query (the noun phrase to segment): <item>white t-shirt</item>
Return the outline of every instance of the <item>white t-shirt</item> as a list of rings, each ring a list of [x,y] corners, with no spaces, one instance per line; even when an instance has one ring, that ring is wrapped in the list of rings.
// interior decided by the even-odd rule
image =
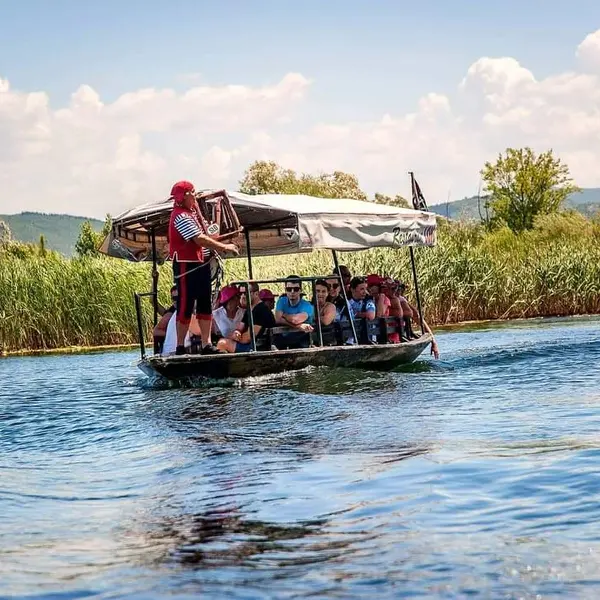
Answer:
[[[177,343],[176,320],[177,312],[176,310],[168,321],[162,355],[166,355],[174,353],[176,350]],[[189,330],[184,341],[184,346],[188,347],[191,346]]]
[[[220,307],[215,309],[212,314],[216,332],[223,337],[228,337],[236,329],[238,324],[242,321],[244,314],[244,310],[239,307],[233,319],[228,317],[225,307]]]

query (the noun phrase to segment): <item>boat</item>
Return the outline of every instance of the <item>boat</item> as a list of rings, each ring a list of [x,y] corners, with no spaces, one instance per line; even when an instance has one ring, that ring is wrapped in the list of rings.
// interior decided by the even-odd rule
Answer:
[[[114,218],[111,229],[99,250],[106,255],[135,262],[152,261],[152,290],[134,294],[141,356],[137,366],[145,375],[173,380],[197,378],[214,380],[251,377],[304,369],[308,367],[334,367],[388,370],[414,362],[432,342],[432,336],[425,332],[413,251],[414,247],[430,247],[436,244],[436,215],[430,212],[349,199],[320,198],[302,195],[254,195],[210,189],[197,192],[198,208],[221,240],[240,240],[240,256],[247,259],[248,279],[231,283],[237,285],[283,283],[284,279],[254,280],[252,261],[256,256],[279,256],[323,250],[331,251],[336,275],[341,280],[338,252],[358,251],[377,247],[408,248],[411,254],[413,281],[421,324],[421,335],[416,339],[399,343],[388,343],[388,334],[395,331],[396,321],[392,318],[382,318],[368,324],[363,320],[347,321],[337,327],[338,336],[346,329],[359,342],[349,345],[324,345],[318,313],[310,348],[274,350],[271,345],[265,350],[257,350],[251,325],[252,350],[248,353],[207,355],[196,354],[174,355],[149,354],[146,350],[141,301],[148,296],[153,302],[155,324],[158,312],[158,265],[168,260],[168,225],[173,204],[171,197],[139,205]],[[225,255],[211,259],[214,288],[219,289],[223,272],[222,261],[234,257]],[[300,278],[313,286],[318,279],[336,277],[329,274]]]

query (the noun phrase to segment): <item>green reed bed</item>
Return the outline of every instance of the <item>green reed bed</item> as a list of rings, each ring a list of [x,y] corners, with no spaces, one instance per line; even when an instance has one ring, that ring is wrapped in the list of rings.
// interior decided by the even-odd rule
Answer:
[[[481,226],[441,223],[437,247],[415,250],[422,299],[426,318],[432,324],[479,320],[600,313],[600,227],[582,217],[554,215],[541,221],[534,230],[517,235],[504,228],[488,234]],[[137,326],[133,297],[134,291],[148,291],[150,287],[150,267],[107,258],[67,259],[53,253],[43,254],[20,246],[19,251],[0,249],[0,351],[132,343],[137,342]],[[380,273],[403,279],[412,289],[409,250],[376,249],[371,251],[341,255],[341,259],[356,274]],[[254,261],[254,277],[259,278],[283,277],[291,273],[302,275],[331,273],[333,265],[330,253],[315,252],[311,254],[258,258]],[[225,280],[247,278],[246,261],[239,259],[227,262]],[[161,266],[160,301],[167,304],[171,277],[170,265]],[[151,303],[144,301],[144,327],[150,333],[152,317]],[[279,286],[269,286],[275,291],[282,291]]]

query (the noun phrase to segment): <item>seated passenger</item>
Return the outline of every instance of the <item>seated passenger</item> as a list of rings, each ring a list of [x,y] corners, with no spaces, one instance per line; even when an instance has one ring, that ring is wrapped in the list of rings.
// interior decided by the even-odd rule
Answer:
[[[417,339],[419,336],[414,333],[412,327],[412,320],[418,320],[418,310],[410,304],[405,296],[407,285],[404,283],[397,281],[396,295],[398,298],[401,307],[403,318],[405,332],[407,339]]]
[[[328,301],[330,287],[326,280],[320,279],[315,282],[315,297],[311,300],[321,324],[321,333],[324,345],[336,345],[336,340],[333,325],[337,315],[336,308],[334,304]],[[316,315],[315,322],[316,324]]]
[[[367,276],[366,280],[368,293],[370,294],[374,301],[376,306],[376,317],[385,317],[389,316],[391,302],[387,296],[381,292],[381,288],[385,281],[384,278],[376,274],[372,274]]]
[[[340,282],[339,278],[328,278],[326,281],[329,286],[329,294],[327,300],[334,305],[339,316],[346,307],[346,300],[343,294],[341,293],[342,285]]]
[[[158,315],[162,317],[168,312],[174,312],[175,304],[176,304],[173,299],[173,295],[174,289],[176,292],[177,286],[173,284],[170,291],[172,302],[168,307],[165,307],[157,301],[157,309]],[[175,292],[175,298],[178,296]]]
[[[265,288],[265,289],[260,290],[259,295],[260,298],[271,311],[274,311],[275,307],[275,296],[271,290]]]
[[[391,293],[388,287],[390,280],[374,274],[367,277],[367,284],[369,292],[373,298],[376,305],[376,317],[380,318],[382,317],[399,316],[396,314],[392,314],[392,301],[390,297]],[[396,331],[388,334],[388,343],[399,343],[403,340],[400,332]],[[395,309],[399,309],[401,315],[401,310],[399,300],[395,298]],[[403,328],[401,319],[397,324],[398,327]]]
[[[240,290],[235,286],[227,286],[222,288],[219,297],[219,307],[213,311],[213,329],[215,334],[221,337],[230,338],[233,333],[244,316],[244,311],[240,306]]]
[[[349,303],[352,319],[365,319],[372,322],[376,317],[376,309],[374,301],[367,293],[367,285],[365,277],[353,277],[350,283],[350,288],[351,296],[349,299]],[[347,344],[355,344],[356,342],[351,335],[346,341]],[[376,336],[372,335],[369,341],[376,342]],[[342,315],[343,320],[347,319],[346,315]]]
[[[161,351],[161,355],[165,355],[174,354],[176,350],[177,344],[176,319],[177,311],[175,310],[172,316],[168,321],[164,343]],[[196,316],[192,315],[189,326],[189,328],[184,341],[184,346],[191,354],[191,350],[194,340],[200,338],[200,328]]]
[[[170,292],[172,304],[167,308],[161,307],[159,304],[159,314],[161,314],[161,318],[153,330],[154,352],[156,354],[161,354],[162,352],[165,340],[168,323],[176,311],[177,289],[177,285],[172,285]]]
[[[334,322],[336,315],[336,306],[328,300],[330,290],[330,286],[326,280],[320,279],[315,282],[316,298],[313,298],[313,306],[318,309],[320,320],[322,326],[329,326]]]
[[[312,323],[314,319],[314,310],[311,303],[301,297],[302,284],[297,275],[291,275],[286,278],[285,285],[285,295],[280,297],[277,302],[275,316],[277,325],[287,326],[296,330],[275,335],[274,345],[279,349],[308,348],[310,344],[310,337],[309,333],[313,331]]]
[[[340,265],[339,270],[342,277],[343,288],[344,288],[347,297],[350,297],[351,293],[350,283],[352,278],[352,275],[348,267],[344,265]]]
[[[260,347],[266,329],[275,327],[275,317],[265,302],[260,299],[259,288],[258,284],[254,283],[250,283],[250,299],[256,344]],[[247,309],[241,323],[237,326],[230,339],[224,338],[220,339],[216,346],[221,352],[235,353],[248,352],[252,350],[251,337],[249,326],[249,315]]]

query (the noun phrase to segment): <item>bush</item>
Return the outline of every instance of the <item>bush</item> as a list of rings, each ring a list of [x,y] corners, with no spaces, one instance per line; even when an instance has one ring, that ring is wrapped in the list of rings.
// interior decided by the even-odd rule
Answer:
[[[575,214],[562,213],[537,218],[534,229],[517,234],[505,227],[488,232],[481,225],[450,222],[440,223],[438,246],[434,248],[418,248],[415,252],[425,316],[431,324],[471,320],[600,313],[600,224]],[[65,258],[48,250],[43,257],[39,246],[11,243],[0,244],[0,349],[9,350],[133,343],[137,342],[137,325],[133,300],[134,291],[149,291],[151,266],[102,257]],[[339,258],[356,274],[379,273],[402,279],[413,288],[408,249],[375,249],[368,251],[344,254]],[[292,272],[302,275],[324,275],[332,272],[333,264],[330,252],[314,252],[309,254],[259,258],[253,261],[255,278],[279,278]],[[236,259],[226,262],[226,281],[247,278],[246,260]],[[160,299],[167,304],[172,279],[170,264],[161,267]],[[151,303],[147,300],[144,304],[144,325],[150,333],[152,316]],[[269,286],[276,292],[282,287]]]

